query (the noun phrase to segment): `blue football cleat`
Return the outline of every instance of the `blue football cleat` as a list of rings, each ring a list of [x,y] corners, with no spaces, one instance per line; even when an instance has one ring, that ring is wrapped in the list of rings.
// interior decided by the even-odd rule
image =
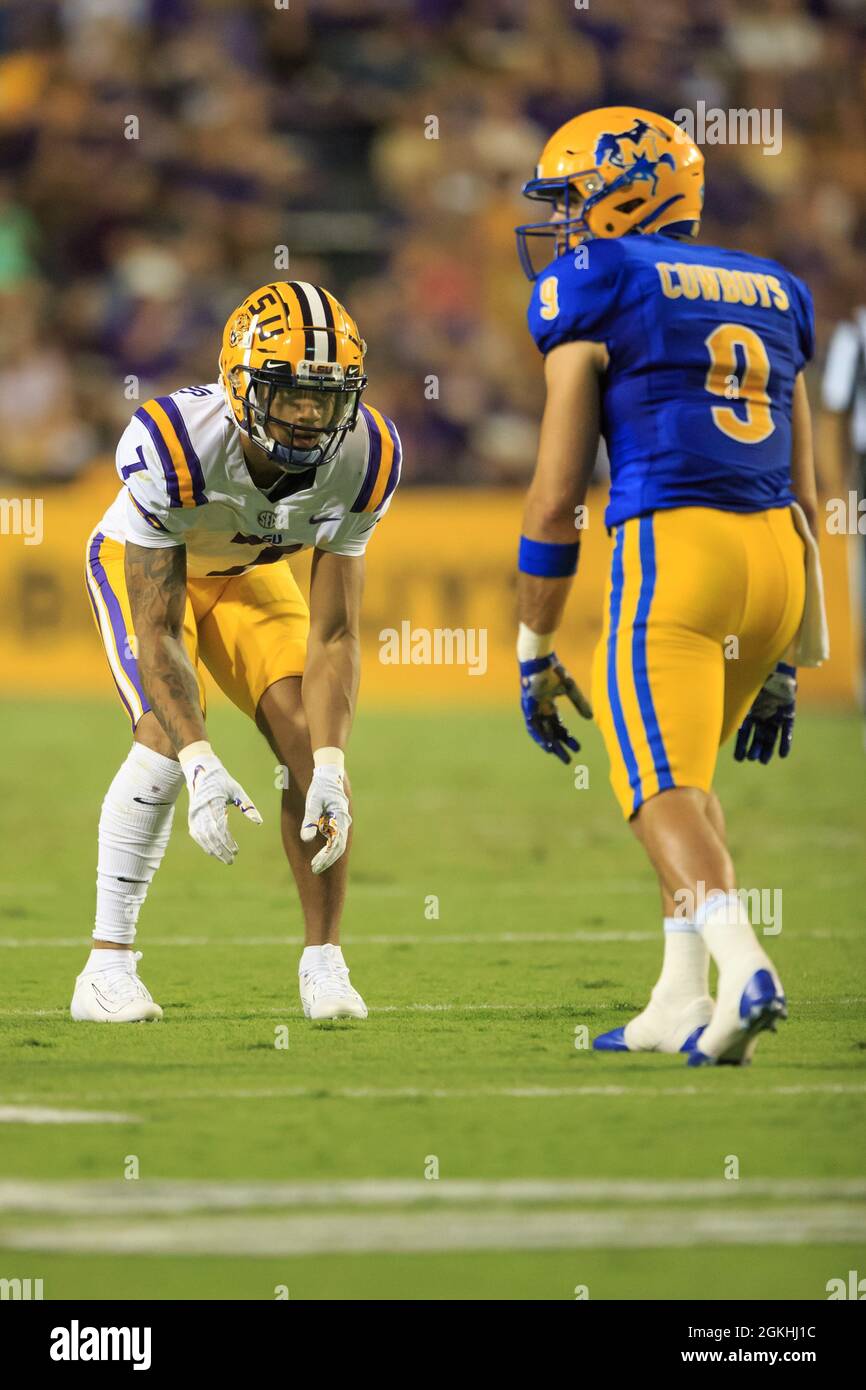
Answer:
[[[701,1037],[705,1030],[707,1025],[702,1025],[694,1030],[685,1040],[679,1050],[684,1053],[692,1053],[696,1048],[697,1041]]]
[[[738,1017],[721,1041],[717,1055],[694,1046],[687,1060],[688,1066],[711,1065],[748,1065],[751,1061],[759,1035],[765,1031],[776,1031],[777,1021],[787,1018],[786,997],[770,970],[762,967],[749,977],[739,999]]]

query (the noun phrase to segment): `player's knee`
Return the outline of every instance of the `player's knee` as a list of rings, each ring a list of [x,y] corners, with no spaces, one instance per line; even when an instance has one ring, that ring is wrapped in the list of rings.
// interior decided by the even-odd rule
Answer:
[[[691,817],[705,813],[709,793],[696,786],[675,786],[660,791],[643,802],[634,818],[635,823],[646,826],[650,820],[668,820],[672,818]]]
[[[309,729],[303,710],[292,709],[281,712],[279,718],[273,720],[269,726],[269,737],[278,757],[299,776],[302,770],[310,775],[312,771],[312,753]]]
[[[705,812],[710,823],[722,842],[726,844],[726,824],[723,810],[717,795],[711,791],[708,795]]]
[[[286,678],[270,686],[261,697],[256,712],[256,723],[267,738],[275,752],[291,765],[298,754],[305,754],[311,759],[310,735],[301,697],[299,678]]]

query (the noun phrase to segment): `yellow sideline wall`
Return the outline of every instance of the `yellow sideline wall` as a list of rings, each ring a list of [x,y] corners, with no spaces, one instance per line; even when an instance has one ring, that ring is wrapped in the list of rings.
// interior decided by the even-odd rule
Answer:
[[[362,699],[372,703],[482,704],[515,702],[514,641],[515,628],[514,569],[523,495],[513,490],[407,489],[399,493],[370,544],[363,621]],[[84,588],[84,543],[118,487],[113,469],[108,462],[69,486],[42,490],[44,538],[40,545],[25,545],[23,536],[0,533],[0,694],[109,694],[113,689]],[[581,684],[588,685],[591,656],[599,631],[610,544],[603,525],[604,493],[596,490],[589,498],[589,525],[582,535],[581,571],[556,648]],[[820,542],[828,597],[832,658],[820,671],[802,673],[802,694],[813,703],[850,705],[854,698],[854,655],[848,591],[847,538],[822,534]],[[393,629],[392,646],[404,646],[404,622],[411,632],[463,628],[486,633],[486,671],[472,676],[467,664],[389,664],[379,658],[387,649],[380,634]],[[303,586],[308,576],[309,556],[292,562]],[[483,648],[469,643],[468,654],[480,672]],[[410,636],[407,650],[418,649],[417,637]]]

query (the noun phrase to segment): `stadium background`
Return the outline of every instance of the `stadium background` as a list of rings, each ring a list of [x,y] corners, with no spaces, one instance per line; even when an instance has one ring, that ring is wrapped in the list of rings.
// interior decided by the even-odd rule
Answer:
[[[817,308],[818,360],[808,376],[814,401],[831,326],[863,294],[866,169],[866,18],[858,0],[773,0],[759,9],[738,0],[659,0],[651,6],[608,0],[581,10],[557,0],[314,0],[281,8],[264,0],[8,0],[0,9],[0,356],[0,495],[43,498],[45,535],[40,547],[6,534],[0,546],[0,583],[11,600],[0,609],[0,686],[8,692],[52,689],[61,668],[68,692],[106,691],[107,683],[81,582],[81,546],[115,488],[111,452],[137,400],[214,377],[217,342],[226,315],[250,288],[272,278],[279,247],[288,250],[290,276],[324,282],[348,303],[368,341],[369,399],[397,420],[404,442],[404,476],[395,509],[372,549],[365,621],[365,695],[376,700],[507,700],[513,694],[513,557],[522,490],[531,472],[542,393],[541,365],[524,325],[528,288],[516,262],[512,227],[526,216],[519,193],[547,133],[578,109],[617,101],[669,112],[694,105],[783,109],[783,149],[773,158],[753,146],[709,146],[704,238],[779,258],[809,282]],[[487,627],[490,646],[487,678],[468,681],[465,669],[380,665],[378,633],[405,620],[424,627]],[[824,536],[834,660],[819,676],[805,675],[805,695],[844,704],[854,691],[845,540]],[[561,647],[584,679],[596,633],[606,554],[599,493],[591,510],[579,591]]]

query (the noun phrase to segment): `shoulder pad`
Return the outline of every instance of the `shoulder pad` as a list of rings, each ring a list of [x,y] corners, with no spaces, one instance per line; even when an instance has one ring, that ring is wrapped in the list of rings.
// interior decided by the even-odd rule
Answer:
[[[399,436],[393,422],[376,409],[362,404],[359,413],[367,430],[368,446],[364,477],[359,491],[350,508],[351,512],[376,512],[385,504],[397,485],[401,472],[402,450]]]
[[[166,489],[171,507],[189,507],[202,505],[207,502],[202,468],[180,408],[173,396],[161,396],[147,402],[136,410],[133,418],[143,425],[149,436],[163,473]]]
[[[619,281],[626,258],[625,250],[618,239],[596,239],[560,257],[537,279],[528,312],[529,327],[539,349],[545,354],[562,342],[579,340],[604,341],[609,329],[609,315],[616,302]]]

